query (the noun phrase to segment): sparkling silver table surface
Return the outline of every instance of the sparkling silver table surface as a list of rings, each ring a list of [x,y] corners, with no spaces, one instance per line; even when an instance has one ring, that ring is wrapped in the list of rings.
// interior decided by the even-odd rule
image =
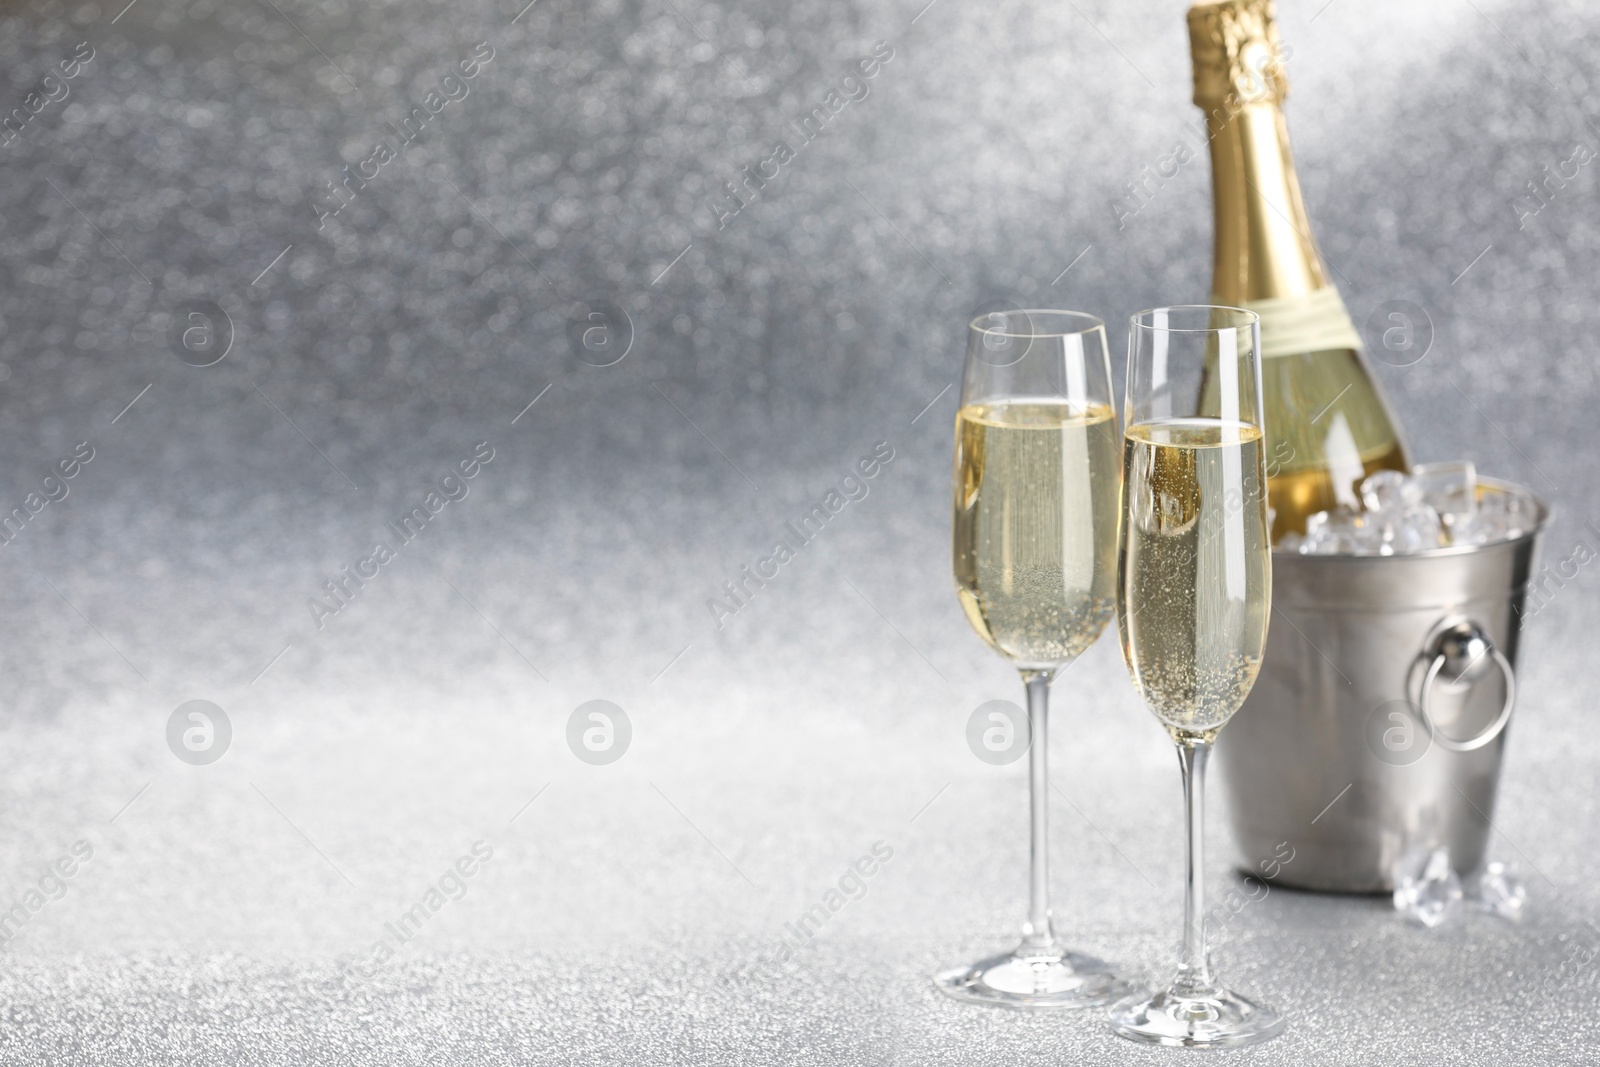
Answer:
[[[1123,1063],[1176,1058],[1115,1040],[1094,1017],[993,1013],[939,999],[930,971],[1005,943],[1022,916],[1026,846],[1023,767],[981,764],[963,741],[972,708],[1021,691],[960,618],[947,576],[950,424],[966,313],[994,298],[1086,308],[1118,324],[1139,306],[1203,298],[1210,267],[1205,159],[1171,162],[1193,135],[1182,5],[547,0],[464,4],[143,0],[9,5],[0,21],[6,107],[24,109],[0,155],[0,512],[29,514],[0,551],[4,716],[0,728],[0,907],[23,907],[0,933],[0,1063]],[[1470,458],[1555,504],[1544,557],[1554,565],[1596,545],[1594,282],[1600,245],[1592,166],[1600,15],[1579,5],[1286,3],[1292,126],[1314,224],[1357,323],[1380,337],[1388,300],[1423,308],[1427,356],[1377,364],[1420,459]],[[1291,1014],[1285,1038],[1229,1057],[1259,1063],[1593,1063],[1600,949],[1592,567],[1575,573],[1526,626],[1522,688],[1490,853],[1520,863],[1531,901],[1521,927],[1478,916],[1434,933],[1401,924],[1384,901],[1273,891],[1215,932],[1221,972]],[[1180,902],[1180,802],[1171,746],[1136,700],[1109,638],[1056,684],[1054,879],[1058,923],[1074,942],[1160,978],[1172,960]],[[707,606],[881,441],[894,456],[801,552],[732,613]],[[613,700],[632,722],[629,748],[609,766],[581,763],[566,742],[575,707]],[[196,767],[168,748],[168,718],[191,699],[222,707],[233,731],[223,759]],[[483,441],[494,454],[409,543],[392,532]],[[808,939],[792,928],[873,847],[887,855]],[[346,604],[323,590],[382,541],[394,551]],[[1234,883],[1221,807],[1212,811],[1214,893]],[[724,188],[748,165],[771,178],[735,212]],[[389,933],[432,890],[444,898],[414,937]],[[94,452],[69,481],[43,480],[83,442]],[[794,125],[840,92],[814,140]]]

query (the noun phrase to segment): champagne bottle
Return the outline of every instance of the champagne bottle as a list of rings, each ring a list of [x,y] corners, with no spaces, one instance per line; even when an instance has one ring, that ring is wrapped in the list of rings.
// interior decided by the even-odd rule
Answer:
[[[1194,73],[1194,102],[1204,111],[1211,152],[1215,219],[1213,303],[1249,308],[1260,314],[1269,502],[1274,512],[1273,541],[1290,532],[1303,533],[1308,516],[1341,504],[1359,508],[1359,482],[1377,469],[1408,470],[1406,452],[1394,420],[1361,353],[1362,342],[1316,248],[1307,219],[1289,146],[1283,104],[1287,90],[1273,0],[1200,0],[1187,13]]]

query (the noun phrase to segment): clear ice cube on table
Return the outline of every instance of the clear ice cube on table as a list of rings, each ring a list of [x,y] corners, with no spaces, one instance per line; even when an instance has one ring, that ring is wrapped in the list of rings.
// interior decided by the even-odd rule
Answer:
[[[1451,866],[1447,849],[1421,847],[1408,850],[1395,864],[1393,902],[1396,910],[1408,920],[1429,928],[1437,927],[1453,918],[1459,910],[1463,896],[1461,881]]]
[[[1475,465],[1470,461],[1462,461],[1420,464],[1413,467],[1411,477],[1421,491],[1422,501],[1432,507],[1448,522],[1448,515],[1471,515],[1477,511]]]
[[[1282,536],[1274,546],[1275,550],[1298,553],[1303,552],[1302,546],[1305,539],[1302,535],[1291,532]]]
[[[1482,871],[1470,879],[1466,887],[1467,894],[1478,907],[1500,918],[1519,923],[1525,914],[1527,893],[1515,863],[1492,861],[1485,865]]]
[[[1364,506],[1368,512],[1380,512],[1392,509],[1398,510],[1422,503],[1422,488],[1404,473],[1391,470],[1381,470],[1369,476],[1361,484],[1361,495]]]

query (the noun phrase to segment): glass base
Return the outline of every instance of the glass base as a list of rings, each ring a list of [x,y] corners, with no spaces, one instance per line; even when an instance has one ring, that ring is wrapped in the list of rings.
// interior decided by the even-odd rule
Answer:
[[[1043,952],[1023,946],[1013,952],[986,959],[971,965],[939,971],[932,980],[943,993],[962,1001],[1020,1008],[1086,1008],[1109,1004],[1128,993],[1131,985],[1114,974],[1110,966],[1099,959],[1064,949]]]
[[[1179,1047],[1212,1048],[1235,1047],[1263,1042],[1279,1035],[1285,1029],[1285,1018],[1275,1010],[1224,990],[1215,990],[1204,994],[1180,995],[1171,989],[1149,996],[1139,995],[1117,1003],[1109,1011],[1109,1024],[1115,1033],[1138,1042]]]

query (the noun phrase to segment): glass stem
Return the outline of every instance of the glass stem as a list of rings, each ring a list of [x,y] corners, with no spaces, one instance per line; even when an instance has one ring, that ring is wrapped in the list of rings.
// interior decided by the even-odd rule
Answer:
[[[1206,941],[1204,875],[1204,776],[1211,743],[1201,741],[1180,741],[1178,749],[1185,798],[1186,846],[1185,917],[1181,961],[1173,987],[1174,991],[1186,995],[1206,994],[1215,990]]]
[[[1052,924],[1049,896],[1048,815],[1048,697],[1053,671],[1026,671],[1023,675],[1026,687],[1029,722],[1030,798],[1031,809],[1030,872],[1030,899],[1028,920],[1024,927],[1022,951],[1029,954],[1059,953]]]

